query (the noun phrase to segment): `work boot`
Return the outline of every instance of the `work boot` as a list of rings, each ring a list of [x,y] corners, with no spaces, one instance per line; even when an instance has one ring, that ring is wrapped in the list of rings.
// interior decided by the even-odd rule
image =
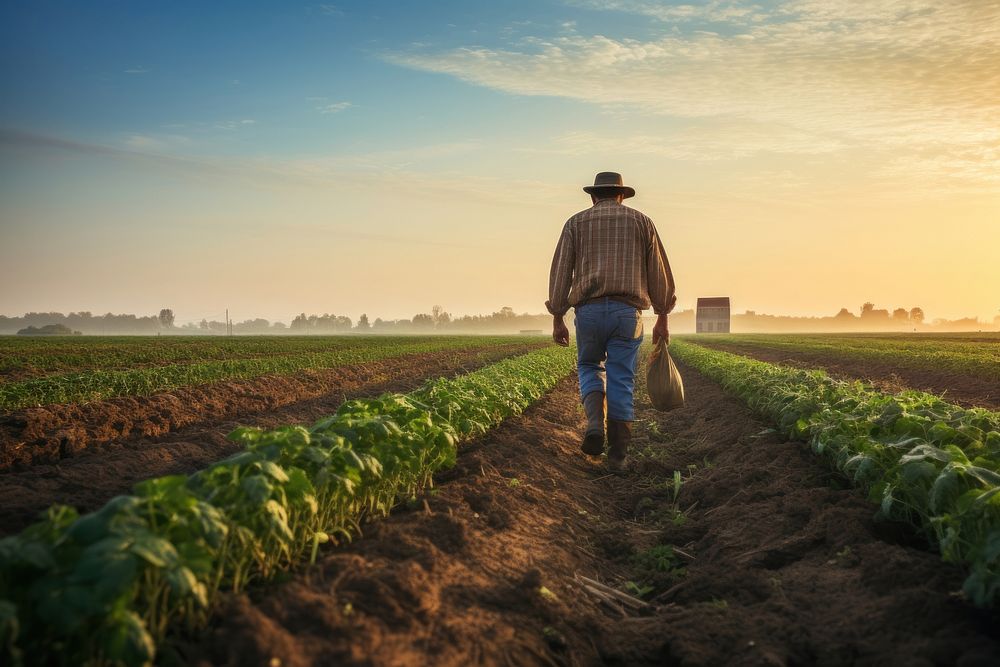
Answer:
[[[624,470],[628,451],[628,446],[631,439],[631,422],[627,421],[619,421],[608,419],[608,442],[609,446],[608,455],[608,465],[611,470],[617,472]]]
[[[584,453],[593,456],[599,456],[604,452],[605,436],[605,394],[600,391],[594,391],[587,394],[583,399],[583,403],[588,422],[581,448]]]

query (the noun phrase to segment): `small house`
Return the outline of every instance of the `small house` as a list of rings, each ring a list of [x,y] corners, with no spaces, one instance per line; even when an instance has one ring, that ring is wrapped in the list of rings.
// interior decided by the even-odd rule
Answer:
[[[697,298],[696,327],[696,333],[730,333],[730,297]]]

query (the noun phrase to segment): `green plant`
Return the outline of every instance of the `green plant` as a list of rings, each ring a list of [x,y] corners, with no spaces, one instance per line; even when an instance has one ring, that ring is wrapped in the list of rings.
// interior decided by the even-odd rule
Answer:
[[[697,338],[698,345],[733,351],[777,351],[785,355],[807,355],[813,359],[847,360],[868,363],[879,363],[906,369],[929,370],[941,370],[1000,383],[1000,348],[997,344],[998,339],[984,340],[981,333],[971,337],[959,335],[944,336],[876,334],[809,334],[787,335],[759,334],[738,334]]]
[[[674,470],[672,479],[673,483],[672,488],[672,501],[675,505],[681,489],[683,483],[681,474],[679,470]]]
[[[751,408],[773,421],[785,435],[805,442],[877,502],[881,516],[909,522],[939,548],[944,560],[965,565],[970,572],[962,590],[978,605],[992,605],[1000,595],[1000,414],[981,408],[965,409],[923,392],[907,391],[894,395],[879,392],[861,383],[835,380],[824,373],[779,366],[677,340],[671,349],[679,359],[720,382],[724,388],[742,398]]]
[[[644,597],[654,590],[654,586],[640,585],[633,581],[627,581],[625,585],[626,591],[639,598]]]
[[[632,558],[632,562],[638,569],[654,572],[669,573],[678,573],[684,568],[680,565],[672,546],[668,545],[657,545],[647,550],[635,554]]]
[[[400,498],[412,497],[431,484],[433,473],[454,463],[459,442],[482,434],[508,416],[518,414],[574,368],[573,350],[549,347],[452,379],[435,379],[409,395],[392,394],[345,403],[336,413],[307,428],[296,425],[269,430],[243,427],[230,434],[245,450],[194,474],[153,479],[135,486],[133,495],[116,497],[96,513],[81,516],[65,505],[51,507],[45,520],[0,543],[0,646],[11,663],[24,654],[41,663],[82,664],[148,664],[155,658],[155,647],[174,626],[194,630],[206,621],[219,590],[239,591],[254,581],[265,581],[297,563],[315,560],[321,543],[351,538],[364,518],[386,514]]]
[[[269,374],[290,374],[309,369],[324,369],[351,364],[365,363],[408,354],[495,347],[499,345],[524,346],[525,340],[512,337],[477,337],[469,336],[417,337],[346,336],[342,337],[251,337],[205,341],[171,337],[124,341],[89,338],[66,347],[67,351],[51,350],[50,346],[20,347],[16,359],[4,360],[3,370],[29,376],[15,381],[0,381],[0,408],[10,410],[39,405],[107,399],[111,397],[145,395],[192,385],[235,379],[247,379]]]

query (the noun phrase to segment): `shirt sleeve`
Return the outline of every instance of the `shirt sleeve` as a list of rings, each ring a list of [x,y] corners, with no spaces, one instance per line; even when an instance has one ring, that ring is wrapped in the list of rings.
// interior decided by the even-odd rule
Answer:
[[[551,314],[558,316],[564,315],[569,309],[568,299],[572,283],[573,272],[575,264],[575,247],[572,226],[568,220],[564,227],[553,256],[549,280],[549,298],[545,306]]]
[[[649,297],[655,314],[667,314],[672,310],[676,302],[675,285],[672,271],[660,238],[653,223],[649,220],[650,240],[647,252],[646,265]]]

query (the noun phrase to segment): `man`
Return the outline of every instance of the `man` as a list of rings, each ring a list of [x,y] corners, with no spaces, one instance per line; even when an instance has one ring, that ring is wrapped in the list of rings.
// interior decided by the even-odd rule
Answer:
[[[674,280],[661,242],[651,219],[640,212],[623,205],[623,199],[635,196],[634,188],[624,186],[620,173],[604,172],[597,174],[593,185],[582,188],[591,195],[593,206],[573,216],[565,223],[552,261],[547,308],[553,316],[553,340],[563,346],[569,345],[569,333],[563,318],[569,308],[574,307],[580,392],[588,423],[580,449],[589,456],[600,456],[605,450],[605,405],[607,410],[608,464],[613,471],[624,469],[634,416],[633,388],[639,348],[643,337],[641,311],[652,307],[658,318],[653,329],[653,343],[669,338],[667,316],[676,302]]]

